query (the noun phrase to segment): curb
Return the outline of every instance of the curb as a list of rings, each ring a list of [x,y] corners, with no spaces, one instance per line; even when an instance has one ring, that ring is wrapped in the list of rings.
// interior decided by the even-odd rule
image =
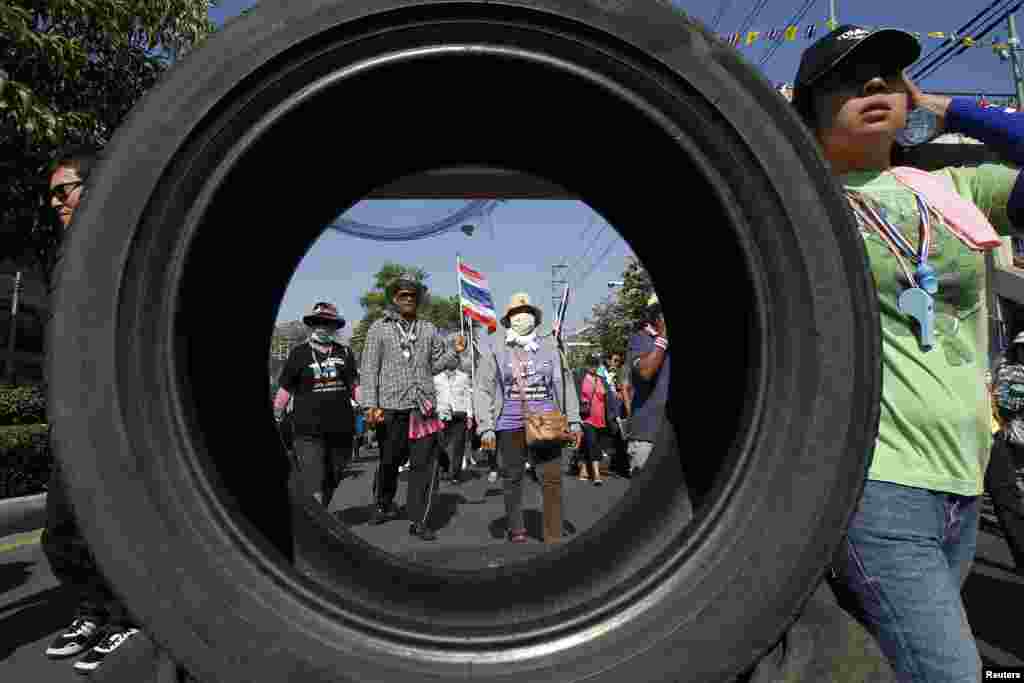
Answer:
[[[45,526],[46,516],[46,493],[29,496],[0,500],[0,537],[22,532],[35,530]]]

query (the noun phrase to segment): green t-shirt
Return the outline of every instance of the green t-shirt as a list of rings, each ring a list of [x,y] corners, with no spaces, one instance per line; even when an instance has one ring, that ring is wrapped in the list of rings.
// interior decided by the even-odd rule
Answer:
[[[939,275],[939,288],[935,298],[935,346],[928,352],[921,351],[915,323],[897,309],[897,297],[907,287],[906,278],[896,258],[875,231],[862,231],[879,297],[883,343],[883,385],[880,427],[868,479],[969,496],[981,495],[991,442],[990,407],[984,376],[988,366],[988,315],[986,299],[986,271],[984,254],[969,249],[945,227],[933,221],[930,262]],[[958,193],[978,206],[1001,235],[1012,232],[1005,209],[1019,170],[1009,166],[987,164],[976,167],[946,168],[934,173],[951,177]],[[839,179],[848,190],[859,191],[885,208],[889,218],[916,249],[919,242],[919,213],[913,193],[890,174],[874,171],[849,173]]]

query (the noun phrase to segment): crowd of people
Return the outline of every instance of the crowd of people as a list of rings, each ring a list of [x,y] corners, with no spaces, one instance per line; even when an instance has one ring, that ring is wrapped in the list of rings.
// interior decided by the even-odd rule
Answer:
[[[489,346],[468,351],[464,334],[450,338],[417,314],[429,292],[415,276],[404,272],[389,285],[385,294],[390,305],[383,317],[370,326],[358,369],[351,350],[335,339],[345,322],[331,302],[316,302],[303,321],[310,329],[309,340],[293,348],[280,375],[273,408],[280,422],[290,423],[295,491],[328,507],[346,468],[352,465],[359,417],[377,445],[378,461],[373,480],[373,524],[385,524],[403,516],[397,501],[399,475],[407,473],[405,512],[410,534],[424,541],[436,540],[438,530],[429,526],[430,509],[442,481],[458,487],[465,480],[468,465],[486,457],[489,485],[503,480],[509,542],[522,543],[529,540],[523,519],[523,479],[528,475],[541,485],[543,504],[543,541],[556,544],[564,534],[562,476],[572,474],[599,487],[610,470],[629,478],[644,466],[668,396],[667,333],[656,295],[649,300],[650,320],[642,322],[628,348],[631,372],[622,370],[622,352],[612,353],[607,367],[601,354],[591,354],[583,367],[573,370],[556,333],[540,334],[544,312],[523,293],[514,294],[500,322],[505,331]],[[558,415],[563,421],[562,433],[535,438],[527,423]]]
[[[841,605],[874,635],[899,681],[975,683],[981,676],[981,662],[960,593],[976,553],[981,495],[987,486],[1020,570],[1022,505],[1015,469],[1024,437],[1024,336],[1018,336],[986,387],[987,323],[983,315],[984,253],[1024,225],[1024,186],[1017,167],[1024,162],[1024,116],[976,106],[972,99],[925,95],[903,72],[921,54],[919,41],[905,32],[846,25],[834,30],[803,53],[792,100],[845,194],[861,232],[881,311],[883,386],[878,437],[864,492],[826,580]],[[524,543],[522,480],[531,469],[543,487],[543,541],[557,543],[563,535],[563,478],[568,474],[600,486],[603,462],[625,455],[631,475],[646,467],[663,422],[669,389],[670,357],[667,327],[656,295],[627,348],[609,350],[607,365],[597,355],[574,372],[555,336],[539,334],[544,314],[525,294],[514,294],[500,321],[504,330],[466,366],[467,340],[460,334],[448,342],[443,332],[417,315],[428,291],[414,276],[405,273],[388,287],[389,312],[371,326],[360,362],[335,336],[345,323],[332,302],[317,301],[306,318],[310,339],[290,352],[273,405],[279,417],[292,405],[294,430],[293,489],[325,506],[351,458],[360,420],[374,436],[380,453],[373,481],[375,524],[399,519],[396,501],[400,469],[408,469],[406,513],[410,534],[425,542],[438,538],[429,515],[442,474],[455,484],[463,479],[466,443],[476,441],[487,455],[491,484],[502,475],[510,543]],[[140,630],[101,576],[77,527],[57,459],[52,477],[43,547],[59,581],[75,590],[79,601],[71,623],[46,652],[54,658],[87,653],[74,667],[87,673]],[[999,151],[1007,162],[926,173],[894,165],[896,141],[912,108],[933,116],[935,129],[972,136]],[[87,188],[92,155],[61,155],[49,179],[52,204],[66,227]],[[778,646],[784,654],[801,650],[785,641],[800,634],[792,629]],[[768,681],[771,657],[749,679]]]

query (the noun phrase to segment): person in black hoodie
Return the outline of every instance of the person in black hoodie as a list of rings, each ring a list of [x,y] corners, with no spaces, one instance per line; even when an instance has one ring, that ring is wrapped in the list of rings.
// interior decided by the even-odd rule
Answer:
[[[317,302],[303,321],[312,330],[309,340],[293,349],[280,375],[278,392],[274,402],[275,413],[280,416],[290,400],[294,396],[293,416],[295,472],[303,493],[310,495],[326,507],[352,457],[355,420],[352,402],[358,375],[355,358],[350,348],[337,342],[333,337],[346,324],[334,305],[326,302]]]

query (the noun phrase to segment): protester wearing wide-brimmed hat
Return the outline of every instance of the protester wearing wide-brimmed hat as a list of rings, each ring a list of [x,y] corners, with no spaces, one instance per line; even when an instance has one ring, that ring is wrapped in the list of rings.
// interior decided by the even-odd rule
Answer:
[[[312,308],[311,312],[303,317],[303,323],[307,326],[313,328],[324,326],[329,327],[343,328],[346,323],[345,319],[340,315],[336,307],[332,304],[325,302],[317,302]]]
[[[538,327],[543,324],[543,313],[541,309],[531,303],[528,294],[524,293],[517,293],[512,296],[500,321],[507,330],[510,326],[510,317],[515,314],[525,312],[531,313],[534,317],[535,321],[535,326]]]
[[[991,440],[991,411],[983,378],[988,355],[985,251],[1001,244],[998,236],[1023,225],[1024,191],[1017,166],[1024,162],[1024,117],[978,106],[972,99],[925,94],[902,72],[921,55],[918,39],[902,31],[843,25],[805,50],[797,76],[793,105],[811,129],[860,229],[878,296],[882,333],[882,401],[876,446],[861,499],[833,565],[830,582],[840,602],[874,634],[899,680],[938,682],[978,681],[981,675],[978,649],[967,622],[960,593],[976,551],[980,499]],[[892,165],[898,149],[944,132],[962,134],[990,145],[1012,163],[924,171]],[[909,113],[914,111],[915,125],[907,127]]]
[[[438,480],[437,463],[438,433],[444,428],[437,416],[434,376],[440,372],[466,348],[463,336],[456,337],[452,348],[447,348],[443,334],[430,322],[418,319],[418,310],[427,295],[427,289],[413,273],[399,274],[385,289],[391,308],[369,328],[362,358],[362,403],[368,426],[375,426],[380,447],[380,461],[374,480],[374,523],[381,523],[398,518],[399,510],[395,504],[399,467],[409,461],[410,473],[406,508],[411,534],[425,540],[435,540],[436,532],[428,527],[428,519]]]
[[[278,380],[279,389],[274,402],[275,412],[280,416],[291,399],[293,407],[291,417],[294,436],[293,446],[297,471],[293,472],[294,483],[303,496],[310,496],[326,507],[352,458],[355,424],[352,402],[358,380],[356,363],[352,349],[334,339],[337,332],[344,327],[345,321],[333,304],[321,301],[314,304],[302,321],[312,330],[307,342],[292,349]]]
[[[526,442],[524,412],[533,413],[556,410],[563,412],[575,434],[575,447],[579,447],[582,431],[578,398],[574,383],[563,364],[561,355],[553,337],[537,335],[537,327],[542,317],[540,309],[531,304],[527,293],[514,294],[500,322],[507,330],[504,342],[496,342],[490,353],[481,354],[474,399],[483,449],[493,451],[499,448],[506,473],[504,484],[509,540],[516,543],[526,542],[527,538],[522,509],[522,482],[527,461],[532,461],[540,475],[543,503],[543,541],[554,544],[561,538],[563,529],[561,446],[528,447]]]

